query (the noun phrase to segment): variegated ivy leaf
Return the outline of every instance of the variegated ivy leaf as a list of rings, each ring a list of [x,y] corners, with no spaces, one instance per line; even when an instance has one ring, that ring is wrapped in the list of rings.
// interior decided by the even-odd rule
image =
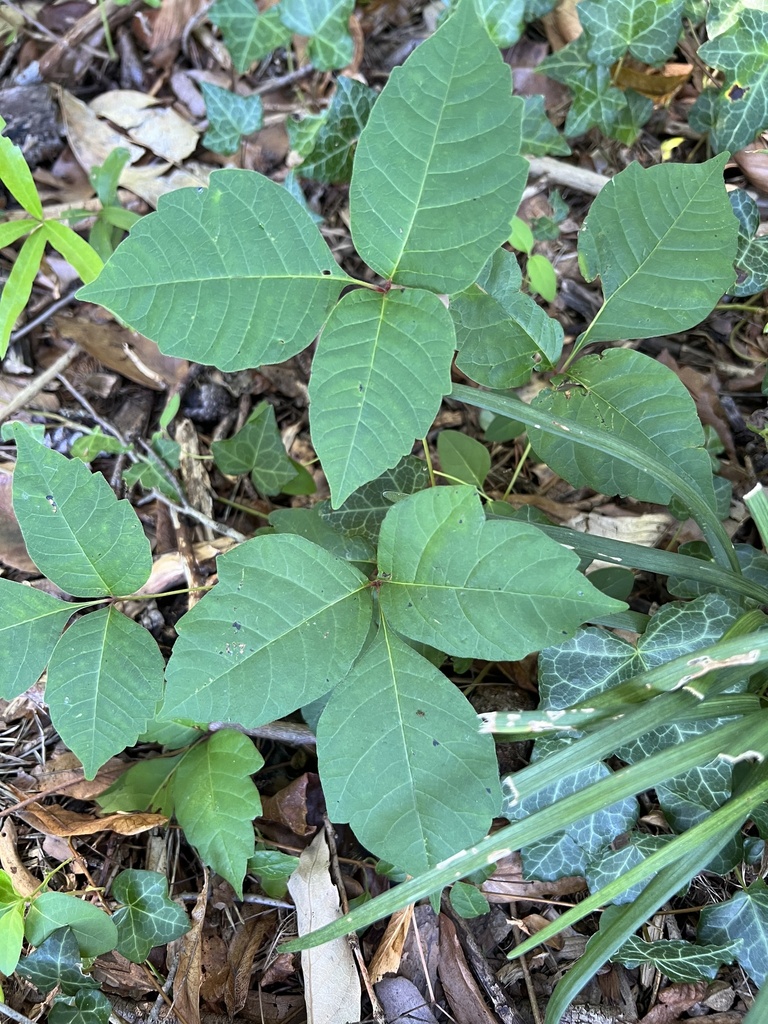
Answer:
[[[354,0],[282,0],[279,6],[281,22],[295,33],[308,38],[308,50],[311,61],[318,70],[327,71],[345,67],[353,59],[354,45],[348,29],[348,22],[354,7]]]
[[[760,214],[758,206],[749,194],[740,188],[729,193],[729,199],[739,223],[739,228],[736,259],[737,281],[728,293],[738,297],[754,295],[768,287],[768,236],[755,237],[760,223]]]
[[[221,88],[210,83],[202,82],[201,87],[205,101],[209,127],[203,139],[203,145],[213,152],[226,155],[235,153],[240,145],[241,139],[252,134],[261,128],[263,123],[263,106],[259,95],[240,96],[230,90]]]
[[[682,940],[663,940],[648,942],[636,936],[631,936],[610,959],[631,968],[650,964],[674,983],[694,982],[703,978],[714,979],[722,965],[732,963],[737,957],[742,945],[741,940],[715,945],[700,945]]]
[[[526,0],[475,0],[475,6],[493,42],[501,48],[513,45],[519,39],[527,20],[532,20],[536,15],[526,18]],[[452,0],[452,6],[456,8],[457,0]]]
[[[374,90],[346,76],[342,76],[338,79],[336,91],[327,110],[320,115],[306,116],[299,122],[287,121],[287,129],[292,148],[303,158],[296,170],[301,177],[328,183],[350,182],[355,145],[366,123],[376,97]]]
[[[286,46],[291,40],[291,29],[280,20],[280,7],[274,6],[260,14],[254,0],[218,0],[207,14],[210,21],[220,29],[237,71],[243,73],[255,62],[263,58],[279,47]]]
[[[682,29],[681,18],[685,0],[611,0],[610,4],[602,0],[582,0],[578,8],[579,20],[589,38],[589,57],[597,64],[610,66],[628,53],[647,64],[656,65],[663,63],[672,53]]]
[[[524,97],[525,108],[523,117],[521,151],[530,156],[561,155],[567,155],[571,154],[571,148],[547,116],[543,96],[538,95]]]
[[[709,124],[711,144],[716,152],[739,150],[754,140],[755,136],[768,125],[768,11],[745,8],[737,22],[724,32],[700,47],[699,56],[711,66],[725,73],[725,86],[714,99],[707,89],[695,106],[702,106],[702,120]]]
[[[742,940],[737,955],[738,962],[758,985],[763,985],[768,979],[768,888],[762,879],[758,879],[747,888],[737,893],[726,902],[705,908],[701,914],[697,938],[702,943],[723,943]]]

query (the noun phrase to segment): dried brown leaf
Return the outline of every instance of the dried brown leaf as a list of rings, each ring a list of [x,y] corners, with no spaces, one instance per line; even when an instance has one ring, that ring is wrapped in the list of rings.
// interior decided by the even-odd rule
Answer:
[[[392,915],[382,938],[368,968],[371,983],[375,985],[388,973],[396,974],[399,970],[404,947],[413,916],[413,904]]]
[[[457,1024],[497,1024],[495,1016],[487,1006],[467,963],[454,925],[446,915],[440,914],[440,959],[438,970],[445,994]]]
[[[145,812],[135,813],[115,813],[101,817],[73,812],[57,804],[45,806],[38,803],[32,803],[18,811],[18,816],[34,828],[45,834],[64,837],[94,834],[105,831],[112,831],[125,836],[138,834],[167,823],[168,819],[162,815]]]
[[[209,873],[207,867],[203,866],[204,875],[202,888],[190,915],[192,923],[190,930],[172,943],[169,951],[174,957],[178,952],[178,967],[174,980],[173,990],[174,1000],[173,1005],[177,1018],[187,1024],[200,1024],[200,992],[202,977],[202,932],[209,895]]]

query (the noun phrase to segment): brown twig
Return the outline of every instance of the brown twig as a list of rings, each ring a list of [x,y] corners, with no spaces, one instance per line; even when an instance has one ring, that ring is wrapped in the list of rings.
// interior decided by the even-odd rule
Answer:
[[[80,351],[79,347],[74,344],[49,367],[39,375],[0,411],[0,421],[10,418],[16,412],[23,407],[71,364],[78,355]]]

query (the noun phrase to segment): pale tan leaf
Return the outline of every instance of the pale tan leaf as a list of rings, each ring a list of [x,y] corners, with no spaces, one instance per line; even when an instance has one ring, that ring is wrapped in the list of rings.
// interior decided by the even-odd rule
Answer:
[[[146,812],[116,813],[99,817],[73,812],[59,805],[44,806],[38,803],[32,803],[18,811],[18,816],[42,833],[62,837],[94,834],[104,831],[113,831],[121,835],[136,835],[168,822],[166,816]]]
[[[129,89],[104,92],[90,103],[91,110],[127,131],[131,139],[164,160],[174,163],[179,163],[194,152],[200,135],[192,125],[171,108],[158,105],[158,101],[144,93]]]
[[[78,163],[87,172],[102,164],[115,148],[120,147],[126,148],[130,154],[130,164],[135,162],[145,153],[144,149],[129,142],[127,138],[98,117],[89,107],[64,89],[59,89],[59,100],[66,131],[67,139]]]
[[[392,915],[382,938],[369,966],[369,976],[372,984],[376,984],[388,973],[394,974],[398,972],[405,942],[412,921],[414,908],[412,904]]]
[[[203,864],[203,885],[191,913],[192,926],[189,931],[172,943],[170,951],[172,956],[178,955],[178,967],[174,980],[173,988],[175,1017],[186,1024],[200,1024],[200,991],[202,979],[202,964],[203,926],[209,898],[210,883],[208,868]]]
[[[361,1019],[361,988],[351,949],[346,938],[341,938],[312,949],[302,951],[301,959],[309,1024],[345,1024]],[[298,935],[302,936],[338,919],[341,915],[338,893],[331,880],[329,869],[329,852],[324,833],[320,832],[300,856],[299,865],[288,882],[288,888],[296,906]]]

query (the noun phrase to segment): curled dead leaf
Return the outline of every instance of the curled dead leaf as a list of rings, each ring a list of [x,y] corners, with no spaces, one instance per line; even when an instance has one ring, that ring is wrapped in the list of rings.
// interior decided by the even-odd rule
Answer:
[[[18,816],[34,828],[45,834],[65,837],[95,834],[104,831],[112,831],[124,836],[135,835],[167,823],[168,819],[163,815],[145,812],[115,813],[101,817],[73,812],[59,805],[44,806],[38,803],[32,803],[18,811]]]
[[[659,69],[646,66],[629,58],[625,58],[615,69],[612,82],[621,89],[632,89],[651,99],[658,105],[663,105],[669,102],[675,94],[688,80],[693,70],[693,65],[685,63],[670,63]]]

